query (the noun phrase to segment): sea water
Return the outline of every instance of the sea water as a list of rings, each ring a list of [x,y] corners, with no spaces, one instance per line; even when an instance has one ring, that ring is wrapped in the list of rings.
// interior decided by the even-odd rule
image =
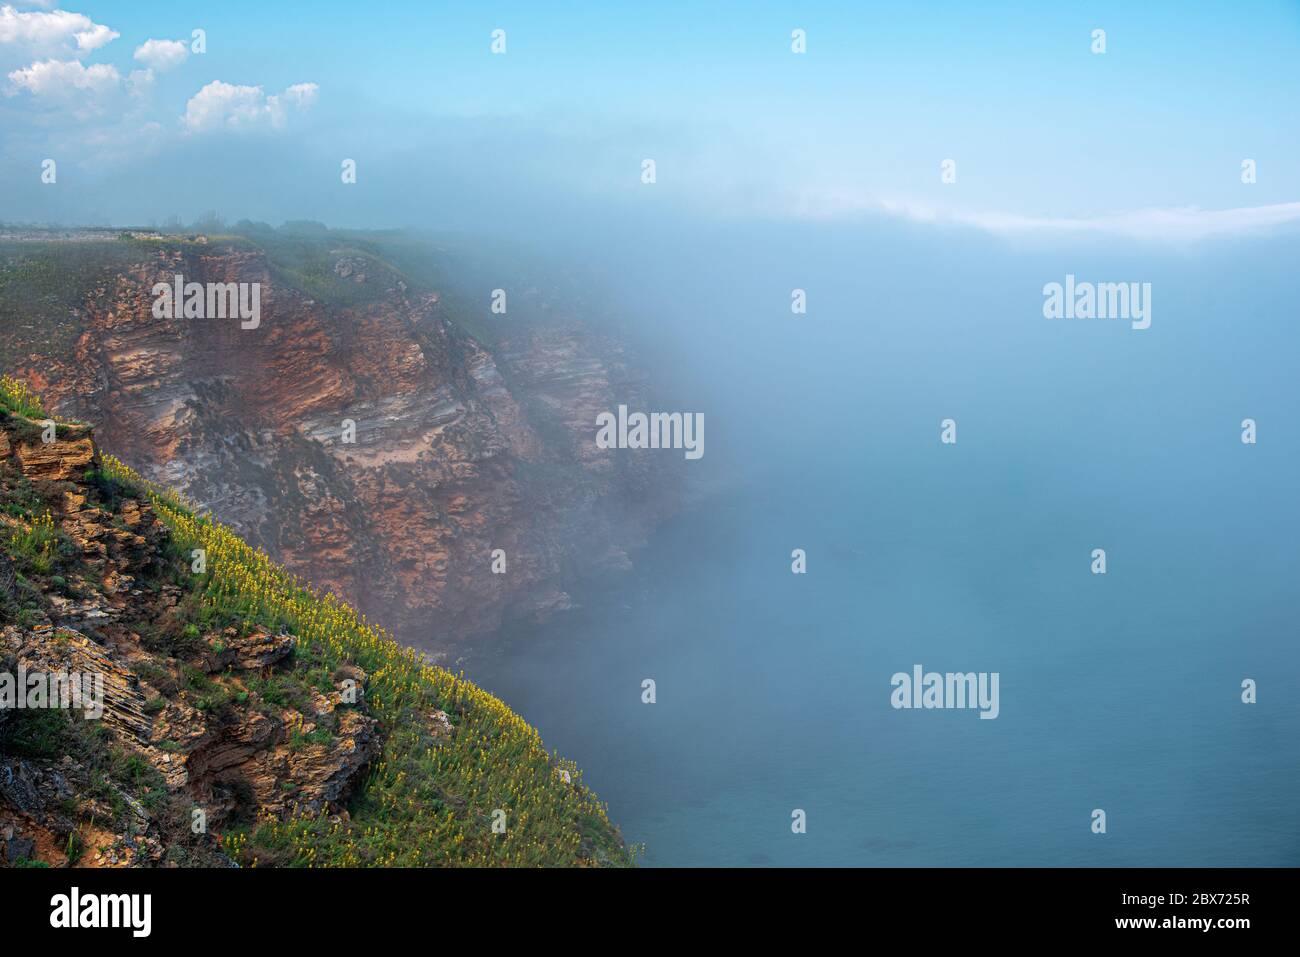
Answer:
[[[981,249],[971,240],[948,247],[912,236],[863,263],[851,241],[805,249],[801,278],[786,247],[754,251],[702,273],[676,261],[657,264],[655,289],[670,275],[679,294],[657,300],[666,333],[689,345],[670,405],[708,413],[711,437],[681,514],[661,527],[616,584],[574,589],[581,608],[541,626],[513,628],[493,653],[469,659],[468,672],[539,728],[547,745],[576,761],[646,865],[1295,865],[1300,863],[1300,531],[1297,336],[1289,251],[1267,244],[1182,252]],[[1044,319],[1040,286],[1068,272],[1154,283],[1150,327]],[[975,709],[901,709],[891,706],[892,675],[925,671],[999,674],[999,714],[985,721]],[[809,315],[794,318],[777,305],[796,284],[808,285]],[[1257,442],[1241,442],[1243,419],[1257,421]],[[956,421],[956,443],[941,442],[942,420]],[[792,573],[793,550],[806,553],[806,573]],[[1242,701],[1245,680],[1256,682],[1256,703]],[[1106,573],[1095,574],[1094,550],[1105,549]]]

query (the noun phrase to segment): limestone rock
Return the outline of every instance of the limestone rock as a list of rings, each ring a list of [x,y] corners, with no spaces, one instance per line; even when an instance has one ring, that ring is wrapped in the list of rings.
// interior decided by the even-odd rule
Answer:
[[[238,636],[234,629],[227,629],[224,633],[210,642],[215,647],[204,657],[205,667],[210,672],[216,672],[231,668],[238,670],[248,670],[264,668],[280,663],[293,652],[297,640],[294,636],[286,634],[273,634],[259,630],[247,636]]]
[[[32,443],[24,442],[16,446],[16,457],[22,472],[27,479],[49,481],[69,481],[79,478],[97,458],[97,453],[92,439],[88,435],[74,439],[60,439],[47,444],[39,441]]]

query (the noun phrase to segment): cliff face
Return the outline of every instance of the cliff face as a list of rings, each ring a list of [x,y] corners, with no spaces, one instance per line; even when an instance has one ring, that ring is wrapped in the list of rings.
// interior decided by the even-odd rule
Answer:
[[[622,840],[572,764],[552,758],[535,732],[498,700],[387,639],[330,596],[310,593],[234,535],[100,452],[88,426],[72,422],[44,429],[45,412],[20,384],[0,379],[0,866],[459,865],[593,865],[629,863]]]
[[[619,345],[570,318],[521,322],[495,315],[491,347],[468,334],[448,313],[439,290],[414,285],[372,252],[322,240],[312,252],[311,271],[289,269],[256,243],[114,243],[111,267],[80,270],[85,286],[58,321],[61,332],[5,344],[7,368],[29,382],[55,412],[96,423],[99,437],[147,477],[181,491],[292,570],[345,598],[408,641],[436,650],[496,628],[505,619],[545,614],[568,605],[566,586],[575,576],[627,566],[627,552],[675,499],[669,461],[595,448],[595,414],[622,404],[644,406],[644,391]],[[261,283],[261,324],[245,330],[237,319],[155,318],[152,287],[179,274],[189,283]],[[505,551],[505,573],[493,574],[493,549]],[[86,243],[85,259],[104,258]]]

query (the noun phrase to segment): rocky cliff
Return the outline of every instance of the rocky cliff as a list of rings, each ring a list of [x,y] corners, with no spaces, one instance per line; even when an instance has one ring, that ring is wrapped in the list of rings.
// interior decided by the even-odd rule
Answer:
[[[331,597],[309,591],[221,526],[101,453],[88,426],[68,422],[51,429],[25,389],[8,379],[0,383],[0,865],[93,866],[242,865],[525,865],[627,863],[621,840],[572,766],[548,756],[536,733],[499,701],[398,646]],[[53,675],[86,691],[80,699],[35,693]]]
[[[673,507],[675,482],[668,457],[635,457],[594,447],[595,415],[623,403],[645,405],[645,389],[620,345],[536,290],[513,286],[507,270],[496,284],[514,298],[504,315],[489,314],[489,286],[456,316],[438,277],[388,264],[384,245],[331,232],[291,239],[271,231],[252,238],[107,238],[102,241],[0,243],[0,302],[10,328],[0,336],[0,362],[43,394],[53,411],[97,423],[99,438],[150,479],[180,490],[292,570],[346,598],[408,641],[439,652],[518,617],[544,615],[569,605],[568,584],[584,575],[628,567],[628,553],[656,520]],[[178,275],[190,283],[260,283],[261,322],[252,330],[233,319],[157,318],[152,289]],[[492,572],[495,549],[504,552],[505,573]],[[404,247],[404,265],[423,254]],[[542,307],[522,319],[526,301]]]

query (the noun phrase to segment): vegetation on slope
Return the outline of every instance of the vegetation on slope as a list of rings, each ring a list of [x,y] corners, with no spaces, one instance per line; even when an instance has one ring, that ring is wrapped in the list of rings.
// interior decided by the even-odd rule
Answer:
[[[340,668],[356,663],[370,675],[359,707],[380,722],[382,749],[343,814],[294,812],[241,824],[220,835],[225,852],[244,865],[359,866],[498,865],[625,865],[631,857],[599,801],[582,783],[577,767],[548,753],[535,730],[501,702],[458,675],[428,664],[329,594],[316,593],[208,516],[200,515],[174,493],[147,482],[120,461],[103,454],[99,470],[87,475],[106,510],[126,501],[148,502],[171,534],[163,557],[174,581],[186,589],[180,638],[189,640],[233,627],[244,633],[256,628],[296,635],[294,680],[327,689]],[[12,495],[5,506],[19,527],[3,545],[18,567],[26,596],[56,588],[54,554],[60,546],[36,495]],[[0,416],[6,429],[29,429],[46,416],[37,398],[7,376],[0,383]],[[248,685],[219,680],[205,686],[216,707],[228,705],[233,695],[249,696]],[[205,551],[206,571],[192,575],[187,561],[194,548]],[[290,694],[294,689],[264,686],[255,688],[261,697]],[[493,828],[499,811],[504,813],[504,833]]]

